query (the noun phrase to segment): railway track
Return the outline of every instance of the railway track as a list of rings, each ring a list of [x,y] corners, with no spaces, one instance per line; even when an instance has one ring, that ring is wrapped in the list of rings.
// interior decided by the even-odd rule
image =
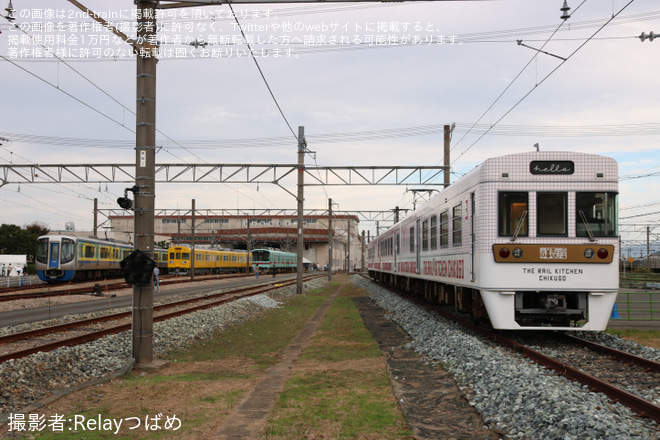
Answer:
[[[14,301],[18,300],[53,297],[73,295],[92,295],[96,293],[101,296],[112,291],[124,289],[131,287],[122,280],[103,280],[105,281],[74,283],[63,285],[39,285],[5,288],[0,288],[0,302]],[[245,274],[228,274],[224,275],[210,275],[202,276],[198,275],[193,279],[187,276],[183,277],[171,276],[161,276],[159,282],[160,286],[164,286],[174,284],[195,282],[209,280],[224,279],[250,276]]]
[[[555,344],[545,345],[545,353],[541,352],[544,348],[536,349],[529,345],[516,341],[490,329],[476,325],[470,320],[459,316],[441,307],[429,304],[402,292],[397,292],[413,302],[465,327],[487,339],[519,353],[535,362],[587,387],[592,391],[605,394],[614,402],[618,402],[634,411],[642,417],[646,417],[660,424],[660,406],[654,402],[660,400],[660,363],[569,335],[548,331],[544,336],[553,338]],[[569,347],[580,347],[581,356],[576,356],[576,350]]]
[[[60,347],[77,345],[101,338],[107,335],[131,330],[132,322],[110,325],[104,324],[113,321],[130,320],[132,311],[109,314],[93,318],[75,321],[64,324],[11,334],[0,337],[0,346],[5,353],[0,355],[0,363],[13,359],[25,357],[38,352],[45,352],[54,350]],[[218,306],[225,303],[247,297],[264,293],[273,289],[273,283],[263,286],[238,288],[219,293],[200,296],[170,303],[154,306],[154,323],[197,311]],[[274,286],[281,287],[297,283],[295,279],[279,282]],[[12,345],[17,346],[28,347],[8,352]],[[77,332],[75,336],[62,337],[68,332]],[[303,278],[309,280],[319,275],[313,275]],[[47,342],[39,342],[37,338],[47,339]],[[98,326],[102,328],[89,329],[90,326]],[[58,340],[52,341],[53,337]]]
[[[652,372],[653,377],[646,381],[646,386],[660,389],[660,363],[655,362],[627,353],[571,336],[552,333],[552,338],[564,339],[562,343],[552,346],[552,354],[545,354],[538,350],[488,329],[476,325],[441,308],[424,303],[420,303],[446,318],[458,323],[492,341],[519,353],[535,362],[587,387],[592,391],[605,394],[614,402],[618,402],[630,408],[641,416],[660,422],[660,406],[642,396],[621,388],[621,381],[614,378],[624,379],[634,370],[638,376]],[[559,355],[561,345],[567,345],[568,340],[574,345],[590,350],[579,363],[571,358],[570,350],[562,349],[565,355]],[[596,364],[601,368],[593,368]]]

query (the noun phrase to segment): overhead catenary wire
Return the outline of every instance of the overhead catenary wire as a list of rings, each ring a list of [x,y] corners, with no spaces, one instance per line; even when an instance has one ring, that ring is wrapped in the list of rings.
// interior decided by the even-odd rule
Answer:
[[[294,138],[298,141],[298,136],[289,122],[277,99],[274,94],[272,89],[262,70],[260,65],[255,56],[250,43],[244,32],[243,28],[238,20],[238,16],[234,12],[233,8],[232,3],[228,3],[230,9],[239,28],[246,45],[248,48],[255,65],[272,99],[284,121],[287,126],[291,132]]]
[[[544,77],[539,81],[525,94],[497,119],[490,125],[495,126],[523,102],[536,88],[542,84],[587,44],[597,34],[603,29],[635,0],[631,0],[622,7],[619,11],[615,13],[607,20],[591,35],[587,38],[572,52]],[[456,161],[461,157],[482,139],[490,130],[482,134],[471,144],[460,153],[452,162]],[[501,93],[496,100],[482,115],[477,121],[481,120],[508,89],[513,82],[516,81],[522,72],[522,70],[512,81],[510,85]],[[531,64],[532,60],[536,58],[538,54],[533,57],[523,69],[524,70]],[[587,1],[584,0],[576,9],[576,11]]]
[[[456,122],[455,133],[467,133],[468,129],[475,133],[487,133],[492,136],[523,137],[607,137],[660,135],[660,123],[656,122],[625,124],[591,125],[511,125],[499,124],[494,127],[488,124],[475,124]],[[363,142],[421,136],[436,135],[443,132],[443,125],[438,124],[430,125],[332,133],[306,134],[306,138],[310,143],[319,144],[350,142]],[[82,148],[119,149],[134,148],[134,139],[109,139],[60,137],[8,132],[0,132],[0,136],[18,142],[36,144]],[[172,145],[167,145],[167,148],[181,148],[189,152],[196,149],[220,149],[267,148],[291,145],[291,136],[274,137],[219,139],[181,139]]]
[[[12,60],[0,54],[1,59],[9,62],[25,72],[59,91],[74,100],[114,123],[122,127],[135,135],[135,130],[128,127],[122,122],[119,121],[69,92],[63,89],[57,84],[51,82],[31,71],[19,65]],[[71,69],[75,73],[91,85],[124,109],[135,115],[135,112],[116,99],[76,69],[71,66],[65,60],[54,55],[54,57]],[[188,149],[158,129],[156,131],[165,137],[179,147],[187,151],[201,161],[206,162],[203,158]],[[188,162],[178,156],[167,149],[165,150],[168,154],[188,164]],[[23,158],[27,162],[31,162],[25,158]],[[11,141],[16,140],[15,136]],[[134,148],[134,141],[131,148]],[[23,30],[26,35],[30,35]],[[231,190],[236,190],[230,186]]]

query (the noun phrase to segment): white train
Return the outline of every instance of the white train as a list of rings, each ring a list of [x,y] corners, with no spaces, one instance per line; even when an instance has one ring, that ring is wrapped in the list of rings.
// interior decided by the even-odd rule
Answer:
[[[413,293],[431,302],[449,305],[461,312],[469,312],[476,318],[488,318],[494,329],[538,330],[543,329],[570,330],[605,330],[618,292],[619,239],[617,222],[618,168],[615,160],[604,156],[570,152],[529,152],[488,159],[374,240],[368,246],[368,271],[372,278]]]

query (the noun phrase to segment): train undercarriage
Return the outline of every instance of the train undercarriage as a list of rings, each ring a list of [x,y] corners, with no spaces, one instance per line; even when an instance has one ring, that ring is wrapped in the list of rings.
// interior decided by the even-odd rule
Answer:
[[[502,300],[495,311],[499,314],[505,308],[514,308],[513,315],[516,324],[522,328],[531,327],[542,327],[546,328],[559,327],[581,327],[585,322],[588,315],[588,292],[518,291],[508,292],[514,299],[510,307]],[[471,288],[411,277],[376,271],[370,271],[369,276],[376,281],[430,304],[450,307],[453,311],[470,315],[474,322],[491,322],[488,311],[480,290]],[[503,312],[510,313],[510,309]]]

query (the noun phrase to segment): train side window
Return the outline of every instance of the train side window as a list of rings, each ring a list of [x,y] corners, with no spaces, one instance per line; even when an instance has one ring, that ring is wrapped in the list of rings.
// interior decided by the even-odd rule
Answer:
[[[462,205],[460,204],[452,207],[452,243],[455,247],[462,244]]]
[[[396,237],[396,254],[399,255],[400,253],[400,236],[397,232]]]
[[[448,241],[449,233],[449,228],[448,211],[445,211],[440,214],[440,248],[444,248],[448,247],[449,239]]]
[[[436,250],[437,248],[437,232],[438,234],[437,225],[437,215],[436,217],[435,215],[431,217],[430,222],[430,246],[431,250]]]
[[[529,232],[528,223],[528,204],[529,194],[526,192],[500,192],[498,196],[498,232],[500,236],[513,236],[517,231],[517,236],[528,236]]]
[[[581,237],[589,236],[589,229],[594,236],[616,236],[618,232],[617,219],[617,193],[590,192],[576,192],[576,236]]]
[[[85,258],[91,258],[93,259],[95,257],[94,252],[94,247],[91,245],[86,245],[84,248],[84,254]]]
[[[413,227],[411,227],[409,231],[410,247],[410,252],[413,253],[415,252],[415,228]]]
[[[429,221],[425,219],[422,223],[422,250],[424,251],[428,251],[429,241],[429,231],[428,227],[429,225]]]
[[[537,193],[537,232],[538,236],[567,236],[567,193]]]
[[[183,252],[181,255],[181,258],[184,260],[190,260],[191,258],[191,253],[187,252]]]
[[[73,261],[75,257],[75,247],[76,245],[74,240],[63,238],[61,242],[61,246],[60,263],[63,264]]]

